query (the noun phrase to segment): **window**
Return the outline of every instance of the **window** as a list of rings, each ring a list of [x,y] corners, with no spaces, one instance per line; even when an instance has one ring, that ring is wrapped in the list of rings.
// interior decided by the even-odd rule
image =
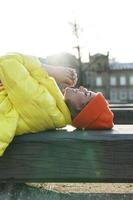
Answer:
[[[110,79],[110,84],[111,86],[115,86],[116,84],[116,77],[115,76],[111,76]]]
[[[126,77],[125,76],[121,76],[120,79],[120,85],[126,85]]]
[[[120,92],[120,100],[126,100],[127,98],[127,90],[125,89],[121,89]]]
[[[105,91],[101,86],[99,89],[99,87],[95,89],[95,92],[99,92],[103,94],[105,97]]]
[[[86,84],[89,85],[91,81],[90,79],[90,75],[88,71],[86,71],[85,74],[86,80]]]
[[[130,76],[129,79],[129,84],[132,85],[133,85],[133,76]]]
[[[96,77],[96,86],[102,86],[102,78],[103,77],[100,76]]]
[[[118,100],[118,98],[117,91],[115,89],[111,89],[110,92],[110,99],[113,103],[114,102],[117,100]]]
[[[133,89],[130,89],[129,92],[129,100],[133,100]]]

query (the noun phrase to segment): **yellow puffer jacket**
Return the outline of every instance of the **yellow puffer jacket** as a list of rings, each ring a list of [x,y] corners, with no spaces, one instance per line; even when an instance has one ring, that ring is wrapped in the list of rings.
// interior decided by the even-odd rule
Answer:
[[[53,78],[49,77],[46,71],[41,68],[41,64],[39,60],[35,57],[27,56],[20,54],[9,54],[5,56],[0,57],[0,79],[4,86],[0,92],[0,156],[2,156],[6,148],[12,140],[15,135],[19,135],[25,133],[32,132],[36,132],[49,129],[53,129],[66,126],[67,124],[71,124],[71,118],[69,110],[64,102],[63,97],[55,82]]]

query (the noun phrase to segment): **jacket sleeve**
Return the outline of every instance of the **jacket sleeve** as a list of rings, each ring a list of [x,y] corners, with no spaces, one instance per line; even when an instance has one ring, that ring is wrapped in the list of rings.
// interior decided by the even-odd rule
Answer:
[[[50,100],[50,102],[55,103],[53,100],[52,96],[49,94],[47,88],[43,87],[35,77],[44,75],[48,76],[47,73],[46,73],[42,70],[40,61],[35,57],[30,56],[30,57],[19,54],[13,54],[11,55],[7,55],[2,58],[0,58],[0,78],[2,81],[9,98],[10,101],[21,118],[26,125],[26,129],[22,127],[18,129],[20,133],[31,132],[36,132],[44,129],[49,127],[54,128],[54,124],[51,118],[46,111],[48,106],[45,102]],[[43,112],[43,118],[42,116],[41,112],[42,114]],[[43,106],[43,111],[42,109]],[[52,101],[51,100],[52,97]]]
[[[8,99],[7,94],[5,94],[5,91],[1,91],[3,92],[0,92],[0,156],[2,156],[5,150],[14,137],[17,125],[18,118],[18,114],[17,113],[12,106],[9,100]]]

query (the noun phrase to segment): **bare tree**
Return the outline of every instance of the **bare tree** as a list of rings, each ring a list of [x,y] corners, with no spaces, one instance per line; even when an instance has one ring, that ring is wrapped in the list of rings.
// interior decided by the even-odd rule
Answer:
[[[79,66],[79,75],[78,84],[81,85],[82,85],[82,69],[81,54],[81,48],[79,42],[79,35],[80,27],[76,20],[75,19],[73,23],[71,22],[69,23],[72,29],[72,32],[76,38],[76,46],[73,47],[76,49],[77,49],[78,56]]]

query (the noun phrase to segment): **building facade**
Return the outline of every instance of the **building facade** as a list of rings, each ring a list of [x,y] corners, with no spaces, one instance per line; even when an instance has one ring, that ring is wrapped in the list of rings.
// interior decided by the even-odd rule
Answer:
[[[109,59],[109,53],[106,55],[101,54],[89,55],[89,63],[82,66],[83,85],[89,89],[97,92],[98,91],[102,92],[107,99],[112,103],[133,103],[133,63],[120,63],[113,61],[112,63]]]

